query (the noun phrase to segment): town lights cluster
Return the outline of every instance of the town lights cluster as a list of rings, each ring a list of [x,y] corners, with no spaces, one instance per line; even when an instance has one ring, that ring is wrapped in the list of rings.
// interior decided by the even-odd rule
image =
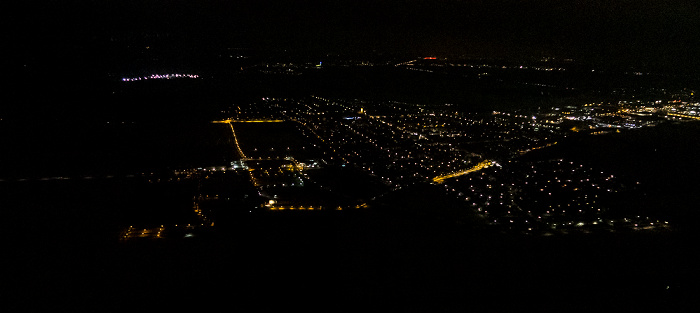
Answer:
[[[185,78],[196,79],[200,77],[199,75],[193,74],[153,74],[153,75],[141,77],[126,78],[122,78],[123,83],[124,82],[129,82],[146,80],[169,79],[174,79]]]
[[[335,181],[340,176],[327,177],[323,167],[342,173],[350,170],[373,184],[374,191],[367,191],[366,198],[372,200],[403,188],[427,188],[444,193],[455,205],[484,225],[509,232],[547,236],[557,234],[671,230],[668,222],[653,216],[627,216],[617,208],[617,198],[638,192],[640,183],[573,160],[528,158],[522,155],[554,147],[571,135],[600,135],[620,132],[627,128],[651,127],[663,120],[685,121],[699,116],[700,104],[656,101],[653,105],[631,105],[625,102],[560,106],[535,110],[515,110],[484,112],[463,112],[452,104],[416,104],[393,101],[371,101],[311,96],[297,99],[263,97],[261,101],[245,104],[235,104],[222,110],[220,118],[211,122],[220,127],[236,160],[225,166],[179,170],[168,177],[147,177],[149,183],[189,180],[197,180],[199,195],[194,198],[193,209],[197,224],[179,227],[168,225],[170,238],[208,233],[216,218],[215,209],[229,206],[234,200],[247,199],[238,211],[245,215],[299,214],[312,211],[325,215],[335,211],[371,208],[372,202],[357,205],[359,199],[349,196],[346,201],[335,196],[354,193]],[[122,235],[124,239],[161,238],[161,228],[128,228]],[[240,186],[237,190],[216,188],[222,183]],[[286,135],[270,140],[263,135],[267,132]]]

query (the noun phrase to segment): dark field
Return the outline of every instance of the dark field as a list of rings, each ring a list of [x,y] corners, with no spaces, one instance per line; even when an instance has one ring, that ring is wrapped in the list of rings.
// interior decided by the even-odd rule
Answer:
[[[183,168],[212,166],[229,164],[234,158],[233,142],[229,128],[220,124],[212,124],[206,121],[189,123],[172,121],[132,122],[110,122],[94,123],[68,120],[64,122],[16,123],[0,123],[0,139],[3,149],[0,153],[0,179],[13,179],[64,176],[124,175]]]
[[[312,159],[320,159],[324,155],[318,139],[308,136],[302,126],[294,122],[285,122],[257,123],[233,123],[233,127],[238,137],[240,147],[247,157],[254,158],[281,157],[290,156],[300,161]]]
[[[317,216],[275,216],[242,220],[214,236],[161,241],[147,241],[124,243],[92,237],[97,233],[67,236],[60,229],[40,230],[45,236],[27,238],[26,233],[18,229],[19,241],[10,242],[12,275],[4,282],[14,287],[15,310],[69,309],[83,311],[139,308],[186,309],[216,308],[233,302],[238,305],[268,310],[302,307],[308,310],[352,311],[369,310],[421,312],[427,310],[455,312],[467,310],[512,311],[523,309],[582,311],[672,310],[683,311],[693,308],[698,274],[692,258],[695,241],[678,236],[595,236],[556,238],[523,238],[478,231],[448,223],[375,212]]]

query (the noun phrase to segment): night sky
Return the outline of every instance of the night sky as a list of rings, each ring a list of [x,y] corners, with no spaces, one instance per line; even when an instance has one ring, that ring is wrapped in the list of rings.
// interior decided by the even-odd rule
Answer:
[[[373,51],[430,55],[464,55],[477,57],[520,58],[550,56],[583,60],[602,65],[647,67],[655,69],[694,70],[700,63],[697,56],[700,51],[700,3],[690,0],[583,0],[571,1],[549,0],[424,0],[286,1],[270,0],[243,1],[129,0],[107,1],[43,1],[24,1],[22,7],[6,11],[5,28],[21,57],[51,58],[65,54],[101,54],[104,42],[116,39],[131,40],[146,37],[167,37],[172,46],[181,49],[205,49],[228,47],[239,47],[269,50],[290,50],[315,53],[364,53]]]

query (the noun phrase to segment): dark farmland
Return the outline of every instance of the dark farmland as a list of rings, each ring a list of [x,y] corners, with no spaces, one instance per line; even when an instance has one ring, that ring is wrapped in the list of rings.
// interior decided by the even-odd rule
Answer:
[[[582,310],[670,309],[676,311],[692,308],[698,274],[692,258],[695,240],[671,234],[576,236],[561,238],[528,238],[498,234],[430,219],[371,212],[304,218],[298,216],[252,217],[239,221],[236,227],[223,230],[212,236],[169,240],[120,243],[103,229],[110,217],[103,212],[95,213],[83,207],[73,214],[37,212],[51,219],[31,223],[37,226],[57,223],[63,227],[43,228],[10,228],[14,236],[8,238],[13,271],[6,283],[13,287],[17,310],[75,309],[80,310],[126,309],[142,305],[173,309],[214,307],[233,302],[247,306],[254,305],[263,310],[302,307],[313,310],[352,311],[359,310],[422,311],[426,310],[461,311],[466,309],[508,311],[524,308]],[[70,215],[87,214],[83,224]],[[14,219],[16,225],[27,225],[28,220]]]
[[[164,120],[140,121],[115,121],[93,122],[67,120],[25,123],[0,123],[0,142],[3,147],[0,157],[0,179],[12,179],[35,178],[58,176],[96,176],[133,174],[182,168],[199,167],[230,164],[235,155],[231,147],[230,129],[221,125],[211,124],[207,121],[191,122]]]
[[[287,121],[285,122],[261,123],[233,123],[233,127],[237,134],[240,146],[247,157],[255,158],[262,157],[281,157],[290,156],[301,161],[309,159],[316,159],[318,160],[324,156],[320,140],[314,137],[298,123]]]

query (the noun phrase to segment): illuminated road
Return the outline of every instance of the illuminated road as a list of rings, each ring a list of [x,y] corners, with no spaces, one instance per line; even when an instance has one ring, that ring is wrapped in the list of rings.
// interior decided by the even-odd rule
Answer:
[[[236,133],[233,127],[233,125],[232,123],[228,123],[230,127],[233,134],[235,144],[238,152],[241,157],[242,158],[246,158],[246,156],[243,152],[239,144],[239,142],[237,138]]]
[[[466,170],[446,175],[438,176],[434,178],[433,179],[434,182],[439,183],[447,179],[475,172],[488,167],[492,164],[493,164],[493,161],[487,160],[485,160],[471,168]]]
[[[689,115],[676,113],[668,113],[668,115],[676,117],[688,118],[691,119],[700,120],[700,116]]]
[[[532,151],[548,147],[550,147],[557,144],[559,142],[554,142],[542,146],[534,147],[524,150],[517,151],[522,155],[528,153]]]

